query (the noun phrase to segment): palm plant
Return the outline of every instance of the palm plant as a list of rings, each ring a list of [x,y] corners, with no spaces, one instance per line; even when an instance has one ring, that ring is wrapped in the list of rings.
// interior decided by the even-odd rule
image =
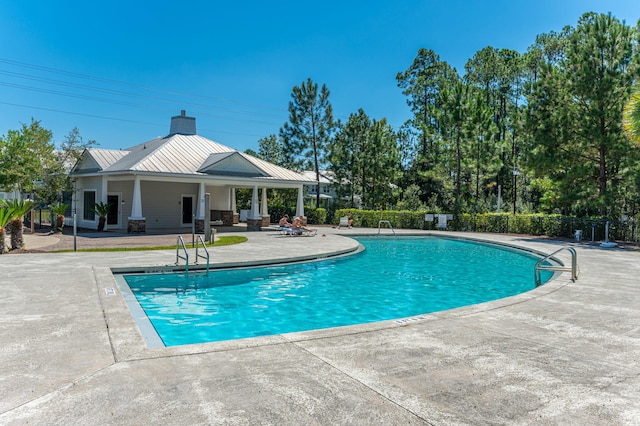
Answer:
[[[61,233],[64,225],[64,221],[65,217],[64,215],[69,206],[64,203],[58,203],[50,206],[52,213],[56,215],[55,220],[55,230]]]
[[[623,111],[623,127],[625,132],[629,139],[638,144],[640,144],[640,86],[636,87],[630,98],[625,105]]]
[[[24,245],[23,230],[23,217],[33,209],[35,205],[33,201],[29,200],[19,200],[15,199],[11,201],[5,201],[4,206],[10,210],[9,218],[11,233],[11,250],[21,249]]]
[[[5,245],[6,231],[7,226],[10,222],[13,216],[13,211],[9,205],[5,201],[0,204],[0,255],[4,253],[6,249]]]
[[[91,210],[99,216],[99,221],[97,229],[99,231],[103,231],[105,227],[107,216],[109,212],[111,204],[107,203],[100,202],[95,204],[95,207]]]

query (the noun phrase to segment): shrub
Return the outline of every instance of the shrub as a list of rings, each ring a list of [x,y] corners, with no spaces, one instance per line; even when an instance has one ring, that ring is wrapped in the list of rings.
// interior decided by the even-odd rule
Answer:
[[[466,213],[455,216],[448,224],[448,230],[475,232],[508,233],[573,238],[575,230],[582,230],[584,239],[591,239],[592,231],[594,240],[605,240],[605,230],[606,218],[579,218],[554,214],[526,214],[494,213],[471,214]],[[393,227],[399,229],[412,229],[433,230],[437,228],[437,218],[430,222],[425,221],[425,211],[414,211],[337,209],[331,223],[338,224],[340,218],[350,213],[355,227],[364,227],[377,228],[380,220],[389,220]],[[636,231],[636,223],[634,219],[625,221],[609,221],[609,238],[614,240],[637,241],[640,237]]]
[[[325,224],[326,219],[327,215],[327,212],[325,208],[321,208],[305,207],[305,214],[307,218],[307,222],[310,224],[314,224],[318,225]]]

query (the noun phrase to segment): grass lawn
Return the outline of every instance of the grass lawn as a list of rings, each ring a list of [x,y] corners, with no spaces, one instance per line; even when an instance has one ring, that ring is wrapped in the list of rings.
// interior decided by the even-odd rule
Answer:
[[[78,249],[77,252],[114,252],[133,251],[164,250],[175,249],[176,245],[169,245],[167,246],[143,247],[124,247],[102,248]],[[206,243],[206,247],[217,247],[242,243],[247,241],[247,237],[232,235],[230,236],[221,236],[213,243]],[[53,252],[71,252],[74,250],[66,249],[62,250],[50,251]],[[193,248],[193,244],[186,244],[186,248]]]

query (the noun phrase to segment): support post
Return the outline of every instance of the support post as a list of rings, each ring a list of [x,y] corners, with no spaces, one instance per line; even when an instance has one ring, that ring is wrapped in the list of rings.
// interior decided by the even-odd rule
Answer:
[[[249,213],[249,217],[247,219],[247,231],[260,231],[262,224],[262,220],[260,216],[259,206],[258,189],[257,184],[253,189],[251,204],[251,209]]]
[[[230,188],[230,209],[232,213],[233,218],[232,223],[234,224],[238,224],[239,222],[239,215],[237,211],[236,194],[236,188]]]
[[[304,206],[303,191],[303,187],[301,184],[298,188],[298,194],[296,210],[296,216],[304,216]]]
[[[146,219],[142,215],[141,189],[140,180],[139,176],[135,175],[133,195],[131,216],[128,219],[128,233],[146,233]]]
[[[199,185],[198,197],[197,202],[197,209],[196,214],[193,221],[194,227],[195,232],[200,233],[204,233],[205,229],[205,222],[208,222],[210,218],[210,212],[207,210],[205,200],[205,185],[202,181]]]
[[[261,208],[261,212],[262,226],[264,227],[268,227],[270,223],[270,216],[268,211],[267,202],[267,189],[265,186],[263,189],[262,187]]]

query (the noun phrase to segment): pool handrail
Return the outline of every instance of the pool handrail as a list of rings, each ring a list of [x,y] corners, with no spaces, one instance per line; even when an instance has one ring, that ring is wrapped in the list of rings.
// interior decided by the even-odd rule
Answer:
[[[189,257],[186,246],[182,237],[183,236],[179,236],[177,237],[176,248],[176,260],[175,264],[178,265],[179,263],[179,259],[181,259],[185,260],[185,272],[188,272],[189,262]],[[181,246],[184,253],[184,256],[180,255],[179,248],[180,250],[180,246]]]
[[[209,270],[210,260],[210,256],[205,243],[201,235],[199,235],[198,238],[195,243],[196,253],[196,257],[195,264],[198,264],[198,258],[201,258],[206,259],[206,271],[208,274]],[[200,245],[202,245],[202,249],[203,249],[206,255],[199,254],[198,250]]]
[[[388,220],[379,220],[378,227],[378,235],[380,234],[381,230],[381,224],[384,223],[388,224],[389,227],[392,231],[394,236],[396,236],[395,230],[394,229],[390,221]]]
[[[558,272],[571,272],[571,281],[575,282],[578,278],[577,265],[577,252],[572,246],[564,246],[541,259],[535,264],[534,269],[535,283],[537,287],[541,285],[541,275],[540,271],[543,270]],[[563,250],[567,250],[571,255],[571,267],[567,267],[562,265],[543,265],[543,263]]]

